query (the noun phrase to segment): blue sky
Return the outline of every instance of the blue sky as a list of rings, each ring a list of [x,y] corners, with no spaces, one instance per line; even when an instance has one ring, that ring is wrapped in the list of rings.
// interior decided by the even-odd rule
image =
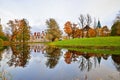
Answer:
[[[64,24],[66,21],[70,21],[76,23],[78,23],[78,18],[80,14],[82,14],[86,15],[88,12],[92,17],[93,18],[100,19],[102,26],[106,25],[110,28],[116,15],[120,9],[120,0],[0,0],[0,17],[2,20],[2,24],[4,24],[5,25],[8,21],[9,20],[19,19],[26,18],[29,22],[32,27],[32,31],[41,31],[46,28],[46,26],[45,21],[50,18],[55,18],[62,30],[64,25]]]

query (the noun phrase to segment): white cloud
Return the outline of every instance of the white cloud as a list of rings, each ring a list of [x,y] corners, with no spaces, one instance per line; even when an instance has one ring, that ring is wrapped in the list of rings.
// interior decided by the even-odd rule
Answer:
[[[42,29],[45,25],[46,27],[45,21],[50,18],[55,18],[57,22],[58,22],[62,30],[64,23],[68,20],[76,23],[78,22],[78,18],[80,14],[85,14],[89,13],[93,18],[96,17],[96,19],[100,19],[103,25],[105,25],[105,24],[110,26],[110,25],[114,18],[116,14],[120,9],[119,7],[120,3],[120,0],[0,0],[0,18],[2,18],[3,22],[4,23],[5,23],[10,19],[16,19],[26,18],[29,22],[31,26],[36,26],[34,30],[39,29],[38,27],[41,26],[40,29]]]

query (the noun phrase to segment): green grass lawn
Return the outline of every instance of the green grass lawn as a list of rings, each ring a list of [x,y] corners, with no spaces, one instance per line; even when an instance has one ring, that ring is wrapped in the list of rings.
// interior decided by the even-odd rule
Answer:
[[[56,46],[58,46],[62,48],[67,48],[65,49],[71,50],[83,52],[92,53],[96,53],[105,54],[103,53],[108,54],[120,54],[120,37],[116,36],[117,37],[101,37],[87,38],[78,38],[67,40],[53,42],[49,43],[49,45]]]
[[[115,46],[120,46],[120,37],[116,36],[117,37],[101,37],[87,38],[78,38],[67,40],[58,41],[50,43],[50,45],[63,46],[72,46],[70,47],[79,46],[113,46],[117,47]]]

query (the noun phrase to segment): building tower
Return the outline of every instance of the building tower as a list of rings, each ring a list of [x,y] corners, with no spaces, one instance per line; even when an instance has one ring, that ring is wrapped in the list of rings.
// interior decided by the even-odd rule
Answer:
[[[101,24],[99,19],[98,21],[97,28],[101,28]]]

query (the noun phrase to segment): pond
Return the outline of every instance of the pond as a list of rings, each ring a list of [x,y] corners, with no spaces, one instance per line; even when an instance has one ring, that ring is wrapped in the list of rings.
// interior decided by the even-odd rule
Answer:
[[[72,50],[62,49],[55,47],[54,48],[46,45],[44,44],[26,44],[22,45],[22,44],[20,45],[14,45],[10,47],[6,47],[5,49],[1,50],[0,51],[0,80],[119,80],[120,78],[120,55],[106,54],[100,54],[81,52],[74,51]]]

